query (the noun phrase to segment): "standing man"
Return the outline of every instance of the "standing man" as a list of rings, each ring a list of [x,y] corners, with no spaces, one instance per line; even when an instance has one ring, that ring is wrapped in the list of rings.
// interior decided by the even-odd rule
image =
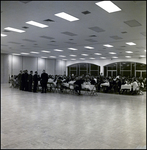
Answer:
[[[22,76],[22,70],[20,70],[20,73],[18,75],[18,85],[20,90],[22,90],[22,78],[21,80]]]
[[[28,91],[28,70],[25,70],[24,78],[25,82],[25,91]]]
[[[37,92],[38,83],[39,79],[38,76],[38,72],[36,70],[35,73],[33,77],[34,86],[33,87],[33,92]]]
[[[41,75],[41,80],[42,92],[40,93],[44,93],[45,91],[45,94],[47,89],[48,75],[45,71],[44,69],[43,72]]]
[[[28,91],[31,92],[32,92],[32,87],[33,77],[32,73],[33,75],[33,71],[30,71],[30,73],[28,77]]]

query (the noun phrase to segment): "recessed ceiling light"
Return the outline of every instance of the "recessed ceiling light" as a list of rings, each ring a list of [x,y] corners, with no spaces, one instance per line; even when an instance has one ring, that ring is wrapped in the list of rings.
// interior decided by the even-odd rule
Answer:
[[[145,52],[147,51],[145,50],[144,50]]]
[[[89,49],[94,49],[94,47],[87,46],[83,47]]]
[[[19,55],[21,54],[13,53],[13,55]]]
[[[117,54],[114,52],[109,52],[109,54]]]
[[[64,12],[60,12],[62,13],[58,13],[54,15],[57,16],[63,19],[67,20],[71,22],[74,21],[79,20],[79,19]]]
[[[132,45],[136,45],[136,44],[132,42],[128,42],[125,44]]]
[[[102,1],[100,2],[94,3],[109,13],[120,11],[121,11],[121,9],[113,3],[110,1]]]
[[[105,57],[101,57],[99,58],[106,59],[106,57]]]
[[[29,22],[25,22],[28,24],[42,28],[48,27],[48,25],[46,25],[33,21],[27,21]]]
[[[2,34],[1,33],[1,37],[4,37],[8,35]]]
[[[88,56],[88,54],[82,54],[80,55],[87,56]]]
[[[100,53],[93,53],[96,55],[103,55]]]
[[[94,58],[88,58],[91,59],[96,59]]]
[[[75,59],[70,59],[73,60],[77,60]]]
[[[131,58],[131,56],[124,56],[127,58]]]
[[[24,30],[20,30],[15,28],[9,27],[7,27],[3,29],[8,30],[20,33],[26,32]]]
[[[56,56],[50,56],[48,57],[55,58],[56,58]]]
[[[107,44],[105,45],[102,46],[109,47],[114,47],[112,45]]]
[[[134,53],[131,51],[126,51],[126,53]]]
[[[140,55],[140,57],[145,57],[145,55]]]
[[[78,55],[71,55],[69,56],[75,57]]]
[[[39,54],[39,52],[30,51],[32,52],[29,53]]]
[[[62,50],[58,49],[54,49],[54,51],[64,51]]]
[[[43,51],[40,52],[50,53],[50,51],[41,50]]]
[[[115,56],[113,57],[111,58],[119,58]]]
[[[61,55],[58,56],[61,57],[65,57],[67,56]]]
[[[20,54],[29,55],[29,53],[23,53],[23,52]]]
[[[78,50],[74,48],[69,48],[67,49],[74,50]]]

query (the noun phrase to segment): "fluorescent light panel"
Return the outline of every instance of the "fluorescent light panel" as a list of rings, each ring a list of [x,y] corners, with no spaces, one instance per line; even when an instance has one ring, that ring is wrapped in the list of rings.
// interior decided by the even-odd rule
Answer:
[[[127,58],[131,58],[131,56],[124,56]]]
[[[145,57],[145,55],[140,55],[140,57]]]
[[[39,52],[35,52],[33,51],[29,53],[39,54]]]
[[[29,22],[25,22],[28,24],[42,28],[48,27],[48,25],[46,25],[33,21],[27,21]]]
[[[87,46],[83,47],[89,49],[94,49],[94,47]]]
[[[64,51],[62,50],[58,49],[54,49],[54,51]]]
[[[13,53],[13,55],[19,55],[21,54]]]
[[[119,58],[115,56],[113,57],[111,58]]]
[[[121,9],[113,3],[110,1],[104,1],[100,2],[94,3],[109,13],[120,11],[121,11]]]
[[[48,58],[46,57],[40,57],[43,58]]]
[[[131,51],[126,51],[126,53],[134,53]]]
[[[1,33],[1,37],[4,37],[8,35],[2,34]]]
[[[50,53],[50,51],[41,50],[43,51],[41,52]]]
[[[93,53],[96,55],[103,55],[100,53]]]
[[[109,54],[117,54],[114,52],[109,52]]]
[[[50,56],[48,57],[55,58],[56,58],[56,56]]]
[[[106,59],[106,57],[105,57],[101,57],[99,58]]]
[[[88,54],[82,54],[80,55],[87,56],[88,56]]]
[[[78,50],[74,48],[69,48],[67,49],[74,50]]]
[[[73,60],[77,60],[75,59],[70,59]]]
[[[85,60],[85,58],[80,58],[81,60]]]
[[[102,46],[109,47],[114,47],[112,45],[107,44],[105,45]]]
[[[20,54],[29,55],[29,53],[23,53],[23,52]]]
[[[65,57],[67,56],[61,55],[58,56],[61,57]]]
[[[128,42],[125,44],[132,45],[136,45],[136,44],[132,42]]]
[[[75,57],[78,55],[71,55],[69,56]]]
[[[15,28],[9,27],[7,27],[3,29],[16,32],[21,33],[26,32],[24,30],[20,30]]]
[[[91,59],[96,59],[94,58],[88,58]]]
[[[60,12],[62,13],[58,13],[54,15],[56,16],[66,20],[70,21],[70,22],[79,20],[79,19],[64,12]]]

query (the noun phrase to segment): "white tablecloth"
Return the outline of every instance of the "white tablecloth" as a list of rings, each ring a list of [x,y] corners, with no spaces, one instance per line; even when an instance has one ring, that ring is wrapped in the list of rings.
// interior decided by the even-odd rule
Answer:
[[[109,88],[110,84],[109,82],[105,83],[100,84],[100,87],[107,86],[108,86]]]
[[[131,84],[124,84],[126,85],[121,85],[121,89],[123,90],[124,89],[129,89],[131,92],[131,88],[132,88]]]
[[[94,85],[90,85],[82,84],[82,89],[86,88],[87,89],[92,90],[96,90],[95,86]]]

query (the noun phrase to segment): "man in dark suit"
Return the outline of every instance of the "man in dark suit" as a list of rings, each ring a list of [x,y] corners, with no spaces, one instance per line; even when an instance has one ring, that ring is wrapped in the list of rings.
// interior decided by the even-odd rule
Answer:
[[[45,94],[47,89],[48,75],[45,71],[44,69],[43,72],[41,75],[41,80],[42,92],[40,93],[44,93],[45,91]]]
[[[28,91],[31,92],[32,92],[32,88],[33,76],[32,77],[33,71],[30,71],[30,73],[28,77]]]
[[[33,92],[37,92],[38,83],[39,79],[38,76],[38,72],[36,70],[35,73],[33,77],[34,86],[33,87]]]

